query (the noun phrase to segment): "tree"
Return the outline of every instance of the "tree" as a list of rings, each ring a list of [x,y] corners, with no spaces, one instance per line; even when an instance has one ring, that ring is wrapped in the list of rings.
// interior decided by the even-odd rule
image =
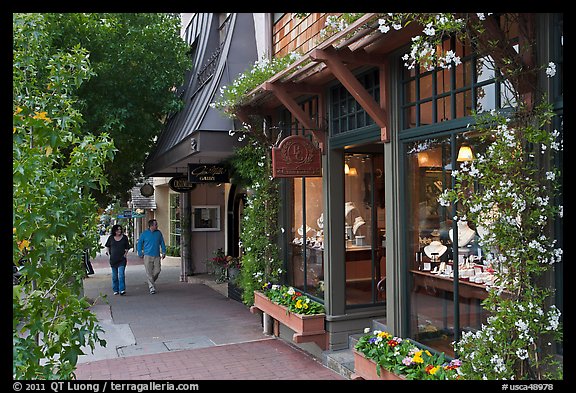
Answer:
[[[182,83],[189,60],[187,53],[189,48],[180,37],[180,14],[152,13],[68,13],[63,14],[45,14],[49,34],[55,47],[65,49],[79,45],[88,51],[95,75],[81,86],[75,94],[83,104],[81,110],[86,129],[97,135],[107,133],[111,136],[118,151],[113,162],[107,163],[106,168],[109,184],[105,194],[97,190],[92,191],[102,207],[113,200],[126,201],[130,190],[141,177],[144,162],[162,128],[167,115],[178,110],[182,104],[173,91]]]
[[[19,283],[13,286],[13,379],[69,379],[73,376],[77,360],[84,346],[106,345],[99,335],[102,330],[86,299],[81,295],[83,279],[86,273],[83,263],[83,253],[86,248],[99,249],[99,237],[96,231],[97,218],[97,204],[88,191],[96,188],[102,191],[107,184],[103,165],[114,158],[114,146],[106,132],[97,136],[85,130],[77,99],[73,98],[80,86],[92,76],[87,51],[77,46],[64,50],[55,50],[46,29],[47,19],[40,14],[13,14],[13,264],[20,268],[21,277]]]

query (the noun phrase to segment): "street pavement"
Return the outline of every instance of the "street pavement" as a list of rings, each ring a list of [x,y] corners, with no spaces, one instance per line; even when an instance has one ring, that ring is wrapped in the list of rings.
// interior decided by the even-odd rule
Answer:
[[[114,295],[111,286],[111,272],[106,255],[100,254],[92,260],[95,273],[84,280],[84,293],[93,303],[92,309],[105,332],[102,336],[107,342],[106,347],[97,346],[93,352],[88,346],[79,359],[75,375],[78,380],[345,380],[346,378],[322,364],[321,360],[279,338],[264,334],[260,315],[250,313],[247,306],[226,296],[226,284],[216,284],[212,275],[190,276],[188,282],[180,282],[180,258],[166,258],[162,264],[162,270],[156,285],[157,294],[149,295],[142,259],[130,251],[126,271],[126,296]]]

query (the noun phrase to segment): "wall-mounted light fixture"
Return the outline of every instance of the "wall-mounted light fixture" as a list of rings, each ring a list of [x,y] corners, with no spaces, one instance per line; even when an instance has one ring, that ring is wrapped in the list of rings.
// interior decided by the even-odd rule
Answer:
[[[474,157],[471,148],[467,143],[463,143],[460,148],[458,154],[457,161],[460,162],[470,161],[474,160]]]

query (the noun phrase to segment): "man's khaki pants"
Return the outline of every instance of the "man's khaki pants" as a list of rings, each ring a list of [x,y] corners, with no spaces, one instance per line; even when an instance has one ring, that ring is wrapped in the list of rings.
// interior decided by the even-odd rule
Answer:
[[[144,265],[147,277],[147,281],[148,285],[150,291],[155,290],[155,283],[161,271],[161,260],[160,256],[157,257],[145,255],[144,258]]]

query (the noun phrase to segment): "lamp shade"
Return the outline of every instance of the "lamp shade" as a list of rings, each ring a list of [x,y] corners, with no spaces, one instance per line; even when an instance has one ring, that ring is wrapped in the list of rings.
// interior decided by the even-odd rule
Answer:
[[[472,151],[470,146],[466,145],[462,145],[459,150],[457,160],[459,162],[470,161],[474,159]]]

